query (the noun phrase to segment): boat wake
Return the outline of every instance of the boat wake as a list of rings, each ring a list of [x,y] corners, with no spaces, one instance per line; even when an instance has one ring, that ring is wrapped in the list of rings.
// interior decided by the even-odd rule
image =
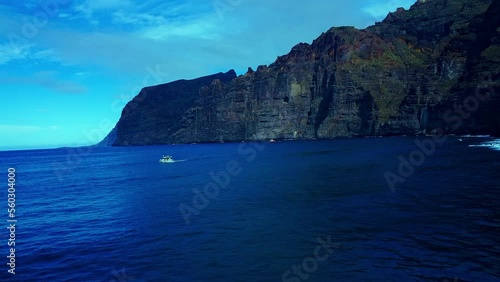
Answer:
[[[170,163],[174,163],[187,161],[187,159],[183,159],[185,160],[171,160],[163,162],[161,160],[160,163],[166,164]]]

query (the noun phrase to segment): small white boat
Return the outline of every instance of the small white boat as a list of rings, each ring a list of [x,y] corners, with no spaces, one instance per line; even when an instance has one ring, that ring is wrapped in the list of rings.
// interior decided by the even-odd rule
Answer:
[[[173,158],[169,155],[165,156],[165,155],[158,161],[161,163],[171,163],[175,162]]]

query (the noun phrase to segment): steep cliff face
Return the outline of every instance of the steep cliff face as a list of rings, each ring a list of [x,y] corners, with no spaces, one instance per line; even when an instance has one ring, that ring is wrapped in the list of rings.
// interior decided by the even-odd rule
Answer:
[[[178,89],[179,85],[167,84],[156,90],[154,96],[159,102],[141,103],[119,122],[116,129],[117,139],[115,145],[161,144],[175,142],[206,142],[252,140],[279,138],[324,138],[378,135],[394,135],[428,133],[439,127],[449,133],[483,133],[500,135],[500,92],[499,82],[500,42],[499,1],[487,0],[429,0],[416,2],[409,10],[400,9],[388,15],[384,21],[364,30],[349,27],[333,28],[324,33],[311,44],[298,44],[286,55],[279,57],[272,65],[259,67],[255,72],[251,69],[241,77],[209,77],[190,89],[189,95]],[[166,99],[174,93],[181,94],[175,101]],[[166,107],[176,110],[165,114]]]
[[[173,142],[172,135],[183,127],[179,122],[180,117],[187,111],[196,106],[195,101],[199,94],[199,90],[205,85],[209,84],[215,80],[227,83],[237,76],[233,69],[225,74],[221,73],[191,80],[181,80],[166,84],[143,88],[139,94],[131,101],[127,104],[117,125],[110,134],[111,138],[115,135],[114,145],[136,145],[163,144]],[[110,138],[106,138],[105,141],[109,144]]]

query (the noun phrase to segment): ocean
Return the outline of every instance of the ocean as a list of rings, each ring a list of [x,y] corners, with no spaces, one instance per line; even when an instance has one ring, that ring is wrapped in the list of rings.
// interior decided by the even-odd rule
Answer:
[[[0,233],[0,281],[9,281],[373,281],[500,281],[500,141],[493,138],[449,136],[444,143],[425,137],[366,138],[327,140],[175,145],[164,146],[87,148],[0,152],[0,180],[3,184],[0,221],[5,226]],[[15,212],[9,218],[9,182],[14,180]],[[169,153],[177,162],[162,164],[158,160]],[[15,250],[14,269],[10,266],[12,246]],[[8,245],[13,234],[16,246]],[[9,181],[8,170],[16,171]]]

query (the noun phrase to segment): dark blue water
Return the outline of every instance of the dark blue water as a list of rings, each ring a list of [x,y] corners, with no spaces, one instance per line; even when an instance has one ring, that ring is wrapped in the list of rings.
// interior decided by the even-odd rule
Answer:
[[[446,143],[437,147],[402,184],[397,182],[392,193],[383,175],[389,170],[398,176],[399,155],[406,158],[417,149],[413,138],[385,138],[254,144],[208,144],[121,148],[99,148],[71,151],[65,149],[0,153],[0,183],[4,182],[0,222],[7,227],[7,168],[16,168],[16,276],[7,273],[8,237],[10,232],[4,227],[0,233],[0,281],[364,281],[500,281],[500,152],[488,147],[468,147],[488,142],[483,138],[464,138],[463,142],[452,136]],[[158,162],[162,154],[170,154],[181,162],[166,165]],[[215,184],[210,172],[218,173],[220,185]],[[203,195],[205,186],[209,187],[208,196]],[[184,217],[179,208],[184,207]]]

